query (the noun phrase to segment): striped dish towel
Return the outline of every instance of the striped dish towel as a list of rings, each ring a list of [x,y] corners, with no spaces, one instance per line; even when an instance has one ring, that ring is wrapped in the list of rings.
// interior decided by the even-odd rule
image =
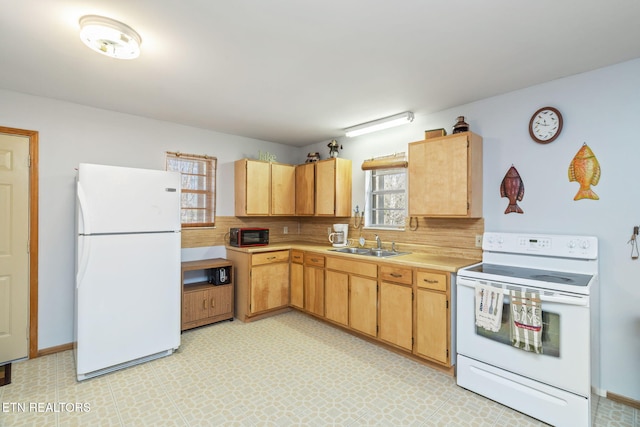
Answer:
[[[527,351],[539,353],[543,353],[542,342],[542,330],[543,326],[542,319],[542,311],[539,293],[522,291],[510,290],[511,302],[511,342],[514,347]]]

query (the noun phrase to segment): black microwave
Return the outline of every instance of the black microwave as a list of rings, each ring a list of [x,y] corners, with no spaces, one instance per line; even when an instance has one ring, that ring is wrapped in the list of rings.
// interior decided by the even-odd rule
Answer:
[[[264,246],[269,244],[269,229],[265,228],[230,228],[230,245],[237,247]]]

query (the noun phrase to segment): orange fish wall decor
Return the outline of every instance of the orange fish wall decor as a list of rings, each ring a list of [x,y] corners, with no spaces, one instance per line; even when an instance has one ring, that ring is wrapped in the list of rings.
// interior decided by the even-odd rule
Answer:
[[[509,203],[504,213],[506,214],[515,212],[521,214],[525,212],[518,206],[517,201],[522,201],[524,194],[524,184],[516,168],[512,165],[502,180],[500,187],[500,191],[501,197],[508,197]]]
[[[595,155],[585,142],[569,164],[568,177],[570,182],[578,182],[580,187],[573,200],[588,199],[599,200],[599,196],[591,189],[592,184],[594,186],[598,184],[601,175],[601,171],[599,163]]]

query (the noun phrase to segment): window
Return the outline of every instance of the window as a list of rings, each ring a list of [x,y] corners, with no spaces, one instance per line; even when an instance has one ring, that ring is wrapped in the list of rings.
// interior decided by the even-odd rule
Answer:
[[[366,175],[365,226],[375,228],[404,228],[405,224],[407,200],[407,178],[406,167],[395,167],[391,168],[367,170]]]
[[[203,155],[184,154],[177,152],[166,152],[166,170],[180,172],[182,176],[181,193],[181,222],[183,227],[213,226],[215,222],[215,210],[216,176],[217,158]]]

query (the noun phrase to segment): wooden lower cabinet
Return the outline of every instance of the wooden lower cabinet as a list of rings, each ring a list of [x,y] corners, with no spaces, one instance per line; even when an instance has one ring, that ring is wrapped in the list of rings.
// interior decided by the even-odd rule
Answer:
[[[384,341],[407,350],[411,351],[413,346],[413,291],[412,286],[403,285],[382,281],[380,284],[380,325],[379,338]]]
[[[304,308],[304,275],[303,256],[303,252],[298,250],[292,250],[291,253],[290,282],[290,305],[295,308],[302,309]]]
[[[349,325],[351,328],[373,337],[377,337],[377,280],[358,276],[350,276],[350,283],[349,306]]]
[[[313,253],[304,253],[304,309],[319,316],[325,316],[325,284],[324,257]]]
[[[450,367],[451,359],[450,349],[451,337],[451,312],[449,300],[450,296],[450,282],[448,274],[434,271],[418,270],[416,280],[417,284],[415,329],[416,333],[416,343],[414,351],[416,355],[430,359]]]
[[[345,326],[349,326],[349,275],[346,273],[327,270],[325,277],[325,317],[330,320]]]
[[[450,305],[451,291],[450,287],[451,275],[447,272],[424,269],[396,264],[353,260],[352,258],[326,256],[324,282],[324,319],[389,345],[403,353],[431,363],[453,374],[451,347],[452,338],[451,334],[452,312]]]
[[[182,263],[182,303],[181,330],[186,330],[224,320],[234,320],[234,294],[233,273],[231,273],[231,283],[220,285],[214,285],[208,282],[208,270],[215,268],[228,268],[231,272],[233,265],[229,260],[217,258]],[[185,272],[201,271],[202,280],[192,283],[185,283]]]
[[[233,261],[236,267],[235,281],[237,294],[235,308],[237,318],[244,322],[250,321],[253,317],[259,318],[263,315],[282,309],[289,309],[289,288],[290,279],[289,250],[281,250],[251,253],[227,248],[227,258]]]

